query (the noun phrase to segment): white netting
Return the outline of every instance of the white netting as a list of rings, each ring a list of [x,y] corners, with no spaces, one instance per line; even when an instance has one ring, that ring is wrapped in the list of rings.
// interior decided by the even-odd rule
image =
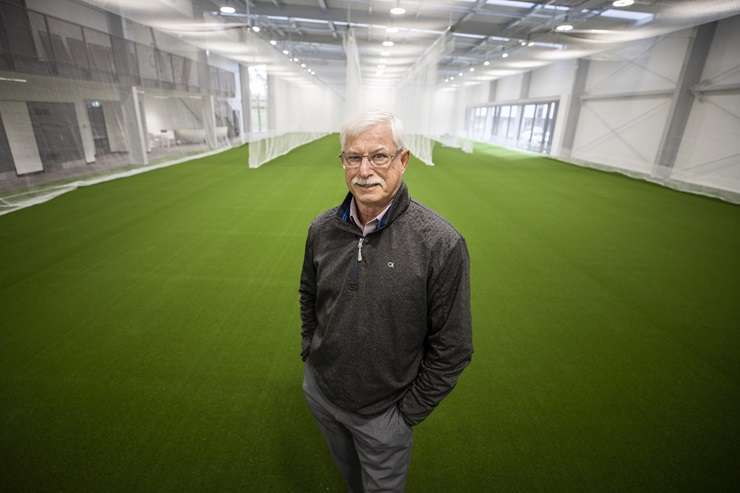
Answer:
[[[251,123],[249,161],[249,167],[257,167],[297,147],[337,130],[341,100],[330,88],[320,83],[298,64],[279,52],[249,30],[246,35],[246,45],[250,53],[239,58],[250,65],[249,74],[249,85],[251,97]]]
[[[425,52],[401,80],[394,80],[385,78],[384,68],[380,68],[374,76],[364,77],[354,32],[348,29],[344,43],[347,60],[346,91],[348,105],[345,109],[345,119],[372,108],[393,112],[402,120],[406,133],[406,145],[416,157],[427,164],[432,165],[433,139],[437,132],[436,123],[438,118],[446,118],[446,114],[439,113],[435,104],[436,95],[438,90],[438,65],[441,58],[448,48],[449,36],[442,36]]]
[[[447,48],[448,36],[441,36],[420,58],[411,69],[407,77],[401,84],[398,91],[398,113],[406,128],[407,136],[407,145],[415,156],[428,165],[432,165],[433,140],[435,120],[447,116],[438,112],[437,107],[434,103],[437,90],[439,61]]]

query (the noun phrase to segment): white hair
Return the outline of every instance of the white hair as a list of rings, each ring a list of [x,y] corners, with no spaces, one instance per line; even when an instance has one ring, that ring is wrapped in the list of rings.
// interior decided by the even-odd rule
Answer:
[[[394,143],[397,149],[405,148],[404,141],[404,134],[403,125],[400,119],[390,112],[376,110],[372,110],[361,114],[345,122],[340,131],[340,140],[343,151],[348,141],[358,136],[370,128],[380,124],[386,124],[390,127]]]

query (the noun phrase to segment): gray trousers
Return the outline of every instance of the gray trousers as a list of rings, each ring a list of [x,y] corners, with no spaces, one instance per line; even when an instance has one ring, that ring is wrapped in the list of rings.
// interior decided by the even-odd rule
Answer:
[[[306,362],[304,366],[304,377],[303,388],[305,397],[331,452],[340,472],[347,484],[350,493],[400,492],[404,491],[411,456],[412,440],[412,429],[402,418],[396,404],[379,415],[367,417],[345,411],[333,405],[320,393],[310,365]]]

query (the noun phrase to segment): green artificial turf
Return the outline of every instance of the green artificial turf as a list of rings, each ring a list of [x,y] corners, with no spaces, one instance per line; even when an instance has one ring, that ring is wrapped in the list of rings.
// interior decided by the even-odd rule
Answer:
[[[340,201],[345,191],[335,135],[303,147],[256,170],[247,169],[246,148],[71,192],[50,202],[0,217],[0,491],[202,491],[339,492],[343,486],[302,396],[297,284],[306,230],[311,218]],[[475,353],[457,388],[426,421],[415,429],[409,492],[548,491],[728,491],[740,481],[740,207],[611,174],[481,145],[473,155],[438,146],[435,168],[412,162],[406,176],[412,196],[446,216],[467,238],[471,254]]]

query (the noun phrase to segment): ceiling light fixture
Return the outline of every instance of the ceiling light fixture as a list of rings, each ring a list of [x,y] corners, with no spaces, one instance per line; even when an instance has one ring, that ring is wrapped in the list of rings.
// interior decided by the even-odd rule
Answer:
[[[486,66],[490,65],[490,61],[486,60],[487,61],[484,61],[483,65]]]
[[[474,72],[475,70],[475,68],[474,67],[470,67],[469,70],[470,72]]]
[[[288,55],[291,53],[287,50],[282,50],[282,52],[284,55]]]
[[[626,7],[630,6],[634,4],[634,0],[614,0],[612,4],[615,7]]]
[[[535,42],[533,41],[529,41],[530,42],[526,45],[529,47],[530,47],[534,46]]]
[[[508,58],[509,56],[509,54],[505,52],[505,53],[502,54],[502,58]]]
[[[270,44],[273,46],[277,45],[277,41],[275,40],[270,40]]]
[[[234,14],[236,10],[235,9],[234,7],[228,6],[223,6],[219,9],[221,13],[226,14]]]
[[[406,13],[406,9],[400,7],[400,0],[396,0],[396,5],[395,7],[390,9],[390,13],[393,15],[402,15]]]
[[[382,42],[382,46],[386,47],[390,47],[394,46],[394,42],[390,40],[386,40]]]
[[[458,76],[462,77],[464,75],[463,72],[459,72],[458,75]]]
[[[381,51],[381,56],[385,57],[390,56],[390,53],[391,52],[383,50],[385,51]]]
[[[253,26],[252,29],[254,32],[259,33],[261,29],[259,26]]]
[[[304,63],[302,63],[301,66],[302,68],[306,68],[306,64]]]
[[[398,27],[387,27],[386,29],[386,33],[393,34],[400,32]]]
[[[565,23],[567,24],[563,24],[556,26],[555,30],[559,32],[566,32],[571,31],[574,29],[573,25],[569,24]]]

